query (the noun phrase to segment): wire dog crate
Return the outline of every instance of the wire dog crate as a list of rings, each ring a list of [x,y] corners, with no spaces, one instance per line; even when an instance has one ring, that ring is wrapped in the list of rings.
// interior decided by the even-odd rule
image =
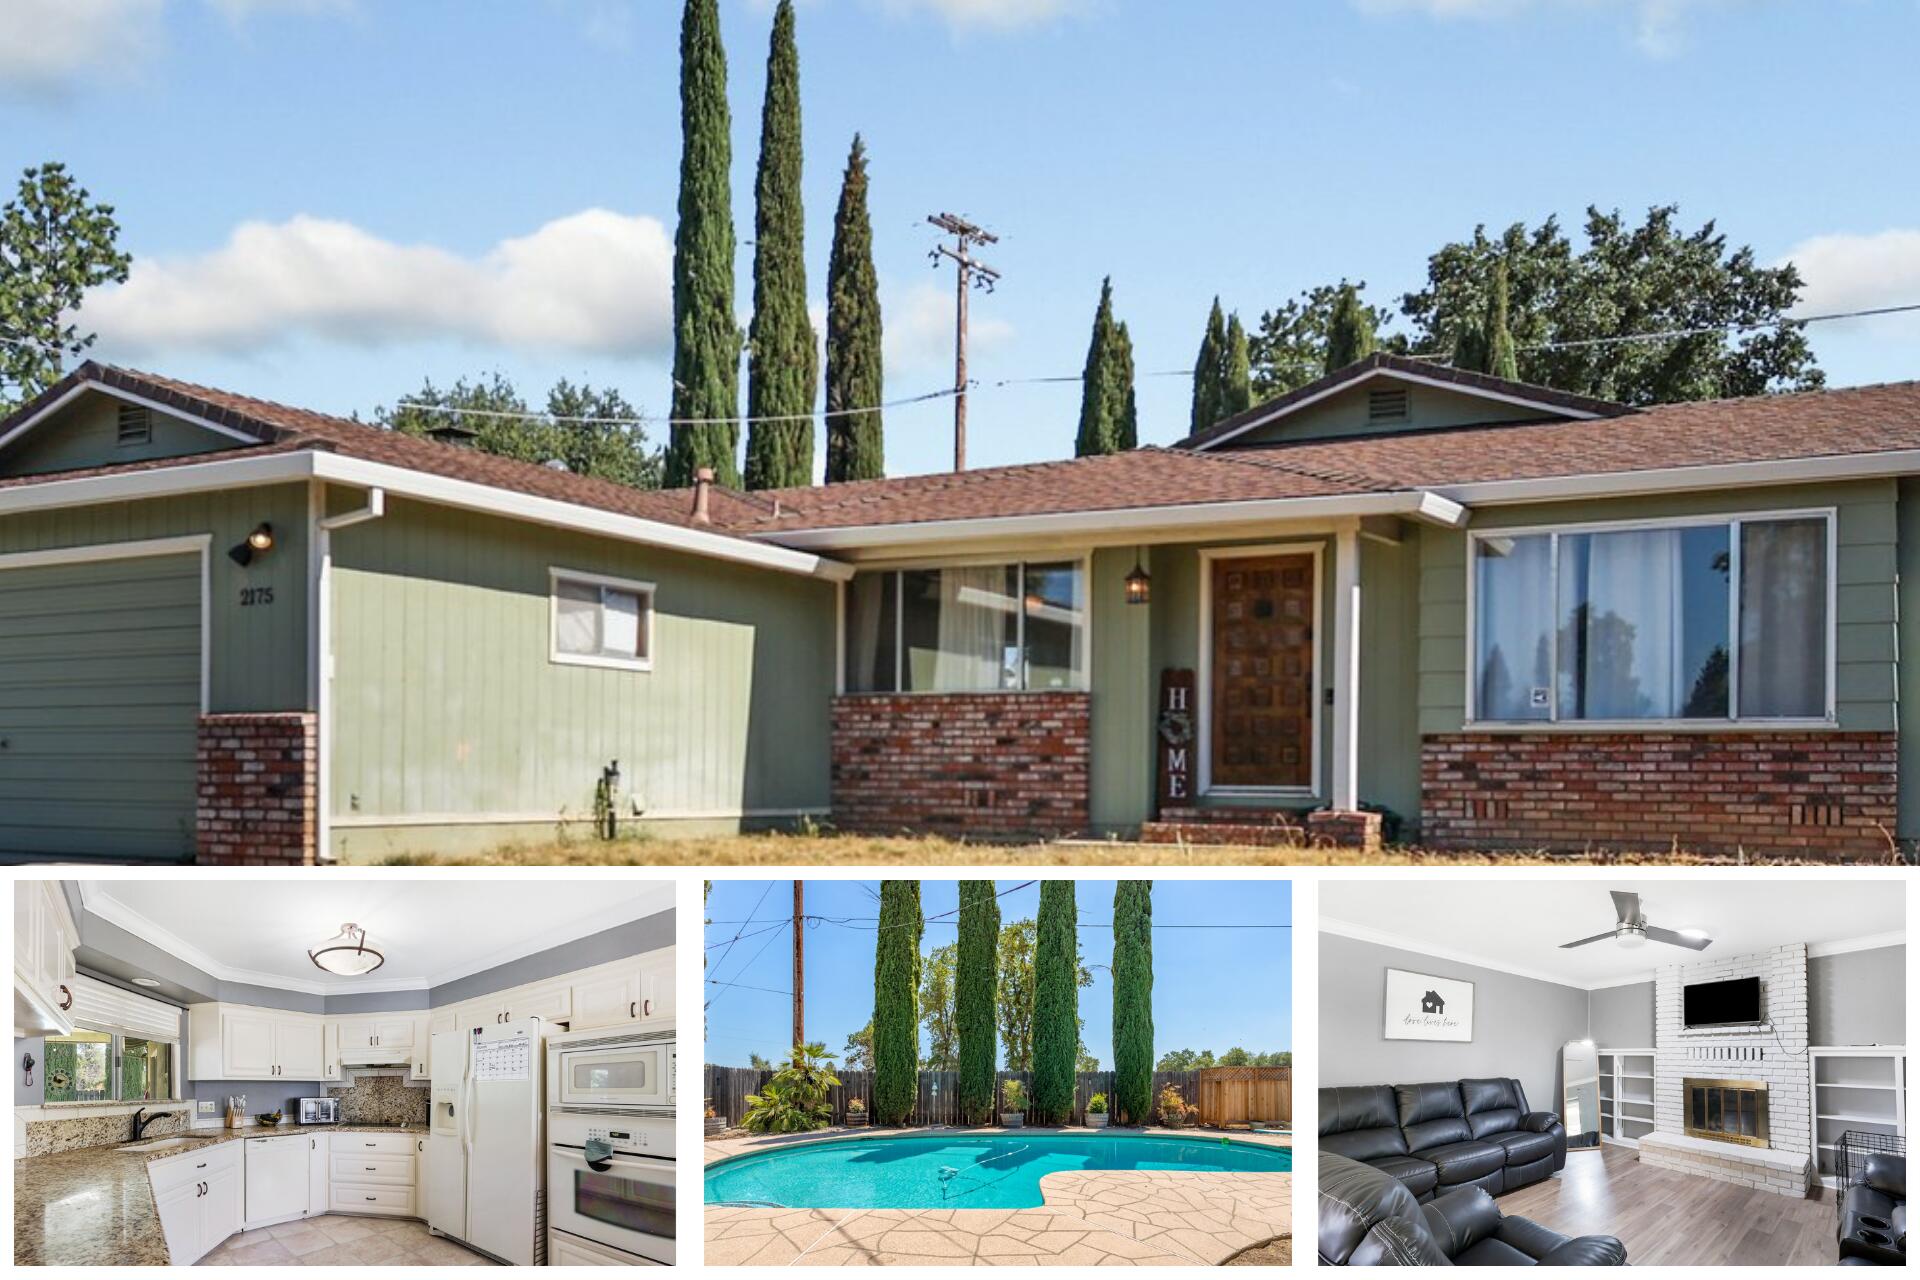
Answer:
[[[1905,1157],[1905,1136],[1871,1131],[1847,1130],[1842,1135],[1835,1152],[1837,1183],[1835,1193],[1836,1217],[1843,1217],[1847,1190],[1864,1182],[1867,1157],[1876,1154],[1887,1154]]]

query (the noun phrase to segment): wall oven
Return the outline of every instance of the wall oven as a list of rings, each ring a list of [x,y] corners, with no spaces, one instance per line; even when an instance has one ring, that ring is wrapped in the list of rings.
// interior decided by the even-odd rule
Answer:
[[[671,1117],[675,1103],[676,1071],[675,1034],[671,1027],[641,1032],[585,1031],[548,1037],[548,1106],[610,1112],[655,1113]]]
[[[646,1262],[671,1265],[675,1262],[676,1208],[673,1119],[669,1116],[606,1114],[558,1110],[549,1113],[547,1186],[549,1226],[556,1232],[594,1242]]]

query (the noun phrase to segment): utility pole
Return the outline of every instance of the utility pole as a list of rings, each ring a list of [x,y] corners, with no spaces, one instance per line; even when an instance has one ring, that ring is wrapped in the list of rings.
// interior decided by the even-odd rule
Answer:
[[[972,245],[998,243],[998,237],[961,217],[945,212],[928,216],[927,222],[954,236],[954,246],[939,245],[928,254],[937,268],[943,256],[956,264],[956,360],[954,411],[954,471],[966,470],[966,457],[968,298],[969,288],[981,288],[991,293],[1000,277],[999,271],[971,257]]]
[[[804,883],[797,878],[793,883],[793,960],[792,983],[793,1000],[792,1013],[792,1042],[795,1047],[805,1044],[804,1025]]]

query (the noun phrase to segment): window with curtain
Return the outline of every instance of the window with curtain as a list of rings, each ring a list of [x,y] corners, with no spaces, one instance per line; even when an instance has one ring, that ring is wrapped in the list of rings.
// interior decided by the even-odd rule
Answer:
[[[1472,543],[1475,642],[1474,719],[1495,722],[1654,722],[1824,718],[1830,681],[1828,516],[1806,517],[1746,517],[1724,521],[1474,536]]]
[[[845,591],[844,630],[845,687],[850,692],[966,692],[1085,688],[1086,586],[1083,566],[1077,562],[945,566],[856,574]]]
[[[649,584],[553,571],[552,577],[552,661],[563,663],[647,669],[651,666],[653,587]]]

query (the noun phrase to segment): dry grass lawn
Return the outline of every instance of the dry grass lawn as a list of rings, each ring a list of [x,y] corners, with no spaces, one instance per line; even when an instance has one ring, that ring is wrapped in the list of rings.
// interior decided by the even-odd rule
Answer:
[[[1397,847],[1368,855],[1337,848],[1153,845],[1095,841],[1074,841],[1020,846],[964,843],[934,838],[761,834],[676,840],[629,839],[607,842],[581,838],[559,843],[513,846],[475,855],[375,855],[364,860],[372,865],[607,866],[1115,866],[1207,867],[1212,866],[1510,866],[1801,865],[1801,860],[1776,857],[1715,857],[1679,851],[1656,854],[1597,850],[1579,854],[1532,852],[1443,852]]]

